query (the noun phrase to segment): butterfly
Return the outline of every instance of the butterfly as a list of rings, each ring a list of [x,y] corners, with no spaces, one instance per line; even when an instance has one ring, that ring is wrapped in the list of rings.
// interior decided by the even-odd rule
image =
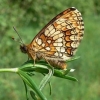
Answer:
[[[44,59],[47,63],[56,68],[65,69],[66,69],[67,65],[66,64],[66,60],[68,60],[72,57],[73,57],[83,37],[84,31],[84,25],[83,20],[81,14],[76,8],[72,7],[73,8],[68,8],[68,9],[62,12],[55,17],[39,32],[34,38],[31,43],[27,45],[25,44],[20,45],[20,48],[23,53],[27,53],[29,57],[33,60],[34,60],[34,62],[39,60]]]

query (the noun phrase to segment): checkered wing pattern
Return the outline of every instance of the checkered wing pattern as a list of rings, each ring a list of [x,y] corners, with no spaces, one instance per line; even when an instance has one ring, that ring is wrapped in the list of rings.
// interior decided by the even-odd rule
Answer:
[[[81,14],[76,8],[72,7],[73,8],[70,8],[62,12],[55,17],[40,31],[36,36],[31,43],[32,47],[35,48],[35,51],[44,54],[45,58],[48,59],[57,59],[63,61],[70,59],[70,57],[72,57],[75,53],[79,45],[81,40],[82,40],[84,32],[84,25],[83,20]]]

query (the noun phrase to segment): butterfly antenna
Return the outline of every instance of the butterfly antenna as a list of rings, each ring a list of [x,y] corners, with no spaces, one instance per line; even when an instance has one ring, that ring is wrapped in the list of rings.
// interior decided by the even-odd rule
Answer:
[[[22,44],[24,44],[24,43],[22,39],[19,34],[15,28],[14,26],[13,28],[17,34],[20,40],[19,42]]]

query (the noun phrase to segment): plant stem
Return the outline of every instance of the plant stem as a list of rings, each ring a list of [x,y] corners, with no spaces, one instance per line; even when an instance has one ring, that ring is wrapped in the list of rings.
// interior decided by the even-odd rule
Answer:
[[[18,72],[18,68],[0,68],[0,72],[12,72],[17,73]]]

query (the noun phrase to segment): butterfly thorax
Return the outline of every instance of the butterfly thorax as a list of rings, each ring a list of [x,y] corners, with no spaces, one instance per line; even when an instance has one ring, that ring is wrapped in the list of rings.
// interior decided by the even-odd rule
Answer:
[[[30,58],[34,60],[34,61],[39,60],[42,58],[42,54],[38,51],[37,51],[36,47],[32,47],[32,45],[30,44],[28,45],[20,45],[20,49],[22,52],[23,53],[27,53],[29,57]]]

